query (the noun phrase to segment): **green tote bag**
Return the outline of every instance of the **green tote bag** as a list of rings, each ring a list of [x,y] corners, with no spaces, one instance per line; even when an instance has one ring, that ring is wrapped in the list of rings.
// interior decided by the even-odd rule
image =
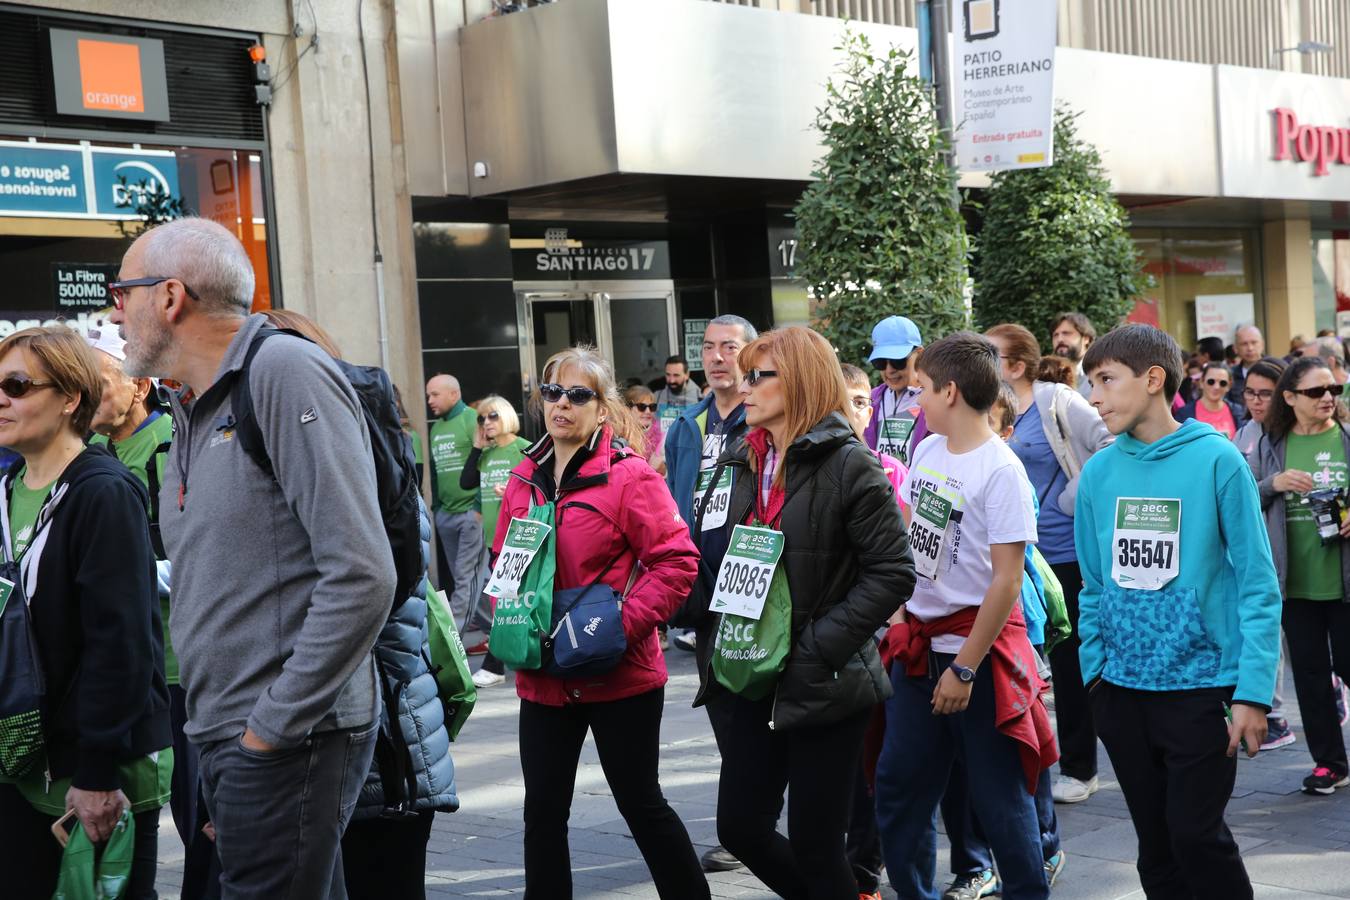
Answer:
[[[126,892],[130,879],[135,839],[135,828],[131,811],[126,809],[103,849],[101,856],[96,859],[95,848],[76,819],[69,840],[63,853],[57,887],[52,900],[119,900]]]
[[[549,634],[551,626],[553,589],[556,567],[556,535],[553,527],[555,503],[549,502],[542,505],[531,504],[528,515],[529,520],[547,524],[549,529],[540,547],[520,578],[518,597],[513,599],[499,598],[496,603],[489,638],[489,649],[496,658],[513,670],[537,670],[542,665],[541,638]],[[508,552],[504,543],[502,556]]]

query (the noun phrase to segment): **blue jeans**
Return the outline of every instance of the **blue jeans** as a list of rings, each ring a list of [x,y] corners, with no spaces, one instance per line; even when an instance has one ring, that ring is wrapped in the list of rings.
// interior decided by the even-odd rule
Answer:
[[[996,730],[993,686],[987,662],[979,668],[967,711],[947,716],[934,716],[930,702],[939,677],[954,659],[954,654],[930,654],[928,675],[909,678],[900,664],[892,668],[894,695],[886,704],[886,732],[876,775],[877,816],[890,882],[900,897],[910,900],[939,900],[936,885],[936,813],[948,783],[954,757],[961,756],[966,764],[971,802],[996,857],[1005,900],[1045,900],[1049,896],[1034,799],[1027,793],[1017,744]]]
[[[941,802],[941,810],[946,832],[951,846],[951,870],[954,875],[973,874],[993,868],[993,857],[985,834],[970,804],[968,778],[963,761],[958,757],[954,759],[947,791]],[[1052,770],[1045,770],[1038,781],[1035,801],[1043,858],[1048,861],[1062,848],[1052,794]]]

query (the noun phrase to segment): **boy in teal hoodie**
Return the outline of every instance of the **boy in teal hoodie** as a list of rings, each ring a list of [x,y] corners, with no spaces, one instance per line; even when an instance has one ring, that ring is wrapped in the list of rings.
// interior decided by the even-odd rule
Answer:
[[[1218,897],[1246,900],[1254,895],[1236,844],[1223,818],[1234,785],[1239,745],[1254,757],[1265,735],[1277,666],[1281,599],[1255,482],[1242,455],[1230,441],[1209,426],[1194,420],[1178,425],[1169,412],[1183,372],[1180,348],[1169,335],[1149,325],[1123,325],[1092,344],[1083,362],[1092,384],[1090,399],[1117,440],[1085,464],[1076,503],[1075,536],[1084,582],[1080,600],[1081,665],[1097,725],[1127,802],[1139,841],[1138,871],[1147,897]]]

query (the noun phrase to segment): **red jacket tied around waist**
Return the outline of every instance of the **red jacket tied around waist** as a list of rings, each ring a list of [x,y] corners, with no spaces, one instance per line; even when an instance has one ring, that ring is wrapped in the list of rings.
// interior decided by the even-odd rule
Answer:
[[[1039,674],[1034,651],[1026,636],[1025,623],[1019,607],[1015,607],[991,647],[987,662],[993,681],[997,730],[1017,743],[1029,794],[1034,793],[1041,773],[1058,760],[1058,752],[1047,712],[1041,699],[1048,686]],[[940,635],[969,636],[980,608],[971,607],[927,623],[908,617],[907,621],[890,626],[881,644],[881,657],[888,670],[893,663],[903,664],[908,676],[927,675],[931,638]]]

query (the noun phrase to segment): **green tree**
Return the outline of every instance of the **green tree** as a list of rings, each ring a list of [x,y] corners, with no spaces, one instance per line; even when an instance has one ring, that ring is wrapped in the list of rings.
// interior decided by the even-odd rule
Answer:
[[[817,111],[815,122],[825,150],[795,211],[799,243],[796,274],[807,282],[819,305],[815,326],[838,349],[842,360],[860,363],[869,353],[871,328],[882,318],[897,313],[913,319],[927,342],[964,326],[967,318],[962,292],[967,244],[963,220],[952,204],[956,178],[943,157],[949,144],[937,126],[927,84],[906,69],[909,55],[895,48],[875,53],[864,35],[849,32],[839,49],[846,57],[828,85],[826,104]]]
[[[973,312],[980,329],[1004,322],[1020,323],[1045,342],[1055,315],[1074,310],[1088,316],[1100,334],[1119,324],[1148,284],[1128,228],[1128,216],[1113,195],[1096,148],[1076,136],[1075,114],[1061,106],[1055,114],[1053,166],[993,174],[975,252]]]
[[[143,179],[130,184],[124,175],[117,175],[124,201],[118,204],[140,218],[136,220],[117,220],[117,227],[124,238],[135,239],[159,224],[179,218],[189,213],[182,198],[176,197],[161,189],[159,184]]]

